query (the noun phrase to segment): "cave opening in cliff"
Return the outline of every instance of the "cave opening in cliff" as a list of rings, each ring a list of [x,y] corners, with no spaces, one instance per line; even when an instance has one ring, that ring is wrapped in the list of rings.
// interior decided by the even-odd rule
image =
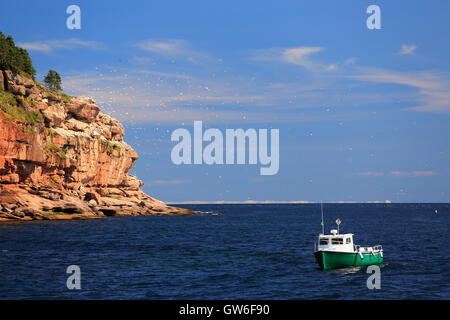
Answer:
[[[100,211],[106,216],[112,216],[116,215],[116,211],[112,209],[101,209]]]

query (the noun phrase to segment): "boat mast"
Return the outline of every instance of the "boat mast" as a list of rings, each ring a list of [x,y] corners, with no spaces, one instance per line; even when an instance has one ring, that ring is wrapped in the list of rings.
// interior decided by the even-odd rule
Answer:
[[[324,229],[323,214],[323,204],[321,199],[321,220],[322,218],[321,222],[322,230],[322,234],[324,234]]]

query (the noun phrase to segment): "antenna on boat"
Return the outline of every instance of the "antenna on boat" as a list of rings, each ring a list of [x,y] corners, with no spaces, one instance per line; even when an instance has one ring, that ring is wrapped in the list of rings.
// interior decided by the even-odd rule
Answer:
[[[341,220],[338,218],[336,221],[336,223],[338,227],[338,235],[339,233],[339,225],[341,224]]]
[[[321,220],[322,218],[321,222],[322,230],[322,234],[324,234],[324,229],[323,214],[323,204],[321,199]]]

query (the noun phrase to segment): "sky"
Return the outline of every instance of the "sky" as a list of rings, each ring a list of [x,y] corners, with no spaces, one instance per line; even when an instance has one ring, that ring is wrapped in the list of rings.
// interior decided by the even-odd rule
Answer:
[[[40,82],[50,68],[61,73],[64,93],[93,97],[104,112],[122,121],[126,130],[125,141],[138,152],[139,158],[131,172],[144,181],[143,191],[166,202],[206,201],[334,201],[450,202],[450,131],[448,125],[450,117],[450,22],[450,1],[132,1],[55,1],[11,1],[1,4],[0,31],[13,37],[17,44],[29,51]],[[224,133],[226,129],[279,129],[279,172],[274,175],[260,175],[260,165],[173,164],[170,153],[176,143],[171,141],[172,131],[183,127],[192,132],[195,120],[203,122],[204,128],[216,128]],[[77,4],[81,10],[81,29],[68,29],[66,8]],[[368,5],[379,5],[381,14],[381,29],[367,29]]]

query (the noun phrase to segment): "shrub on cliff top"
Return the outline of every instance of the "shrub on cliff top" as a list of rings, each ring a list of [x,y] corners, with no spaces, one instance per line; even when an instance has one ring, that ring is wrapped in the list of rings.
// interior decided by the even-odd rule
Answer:
[[[21,73],[30,76],[34,79],[36,72],[33,66],[30,58],[27,51],[24,49],[16,46],[12,37],[10,36],[6,37],[1,31],[0,34],[0,70],[10,70],[16,73]]]

